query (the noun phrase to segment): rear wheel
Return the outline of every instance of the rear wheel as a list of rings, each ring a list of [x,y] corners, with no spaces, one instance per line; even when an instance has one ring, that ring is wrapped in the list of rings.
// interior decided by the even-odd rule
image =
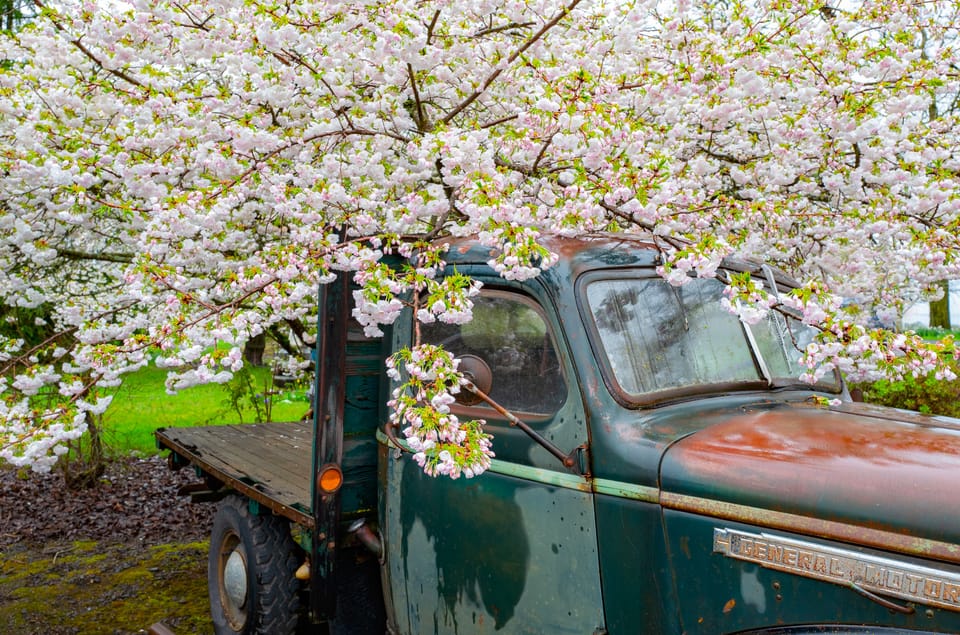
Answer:
[[[300,609],[299,586],[295,574],[298,564],[298,548],[291,537],[289,523],[278,516],[251,514],[245,499],[231,495],[221,502],[214,519],[209,549],[208,572],[208,588],[214,629],[217,635],[290,635],[296,631]]]

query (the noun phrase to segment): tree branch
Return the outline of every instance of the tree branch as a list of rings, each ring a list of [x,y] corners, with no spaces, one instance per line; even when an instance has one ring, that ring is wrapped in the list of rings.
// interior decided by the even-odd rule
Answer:
[[[508,24],[497,27],[490,27],[478,32],[473,35],[473,37],[481,37],[514,29],[523,29],[534,25],[534,22],[527,22],[519,23],[513,22]]]
[[[176,23],[187,28],[192,28],[209,32],[209,27],[207,27],[207,23],[214,18],[215,14],[211,13],[201,21],[198,21],[198,19],[190,10],[179,3],[173,3],[173,6],[183,13],[190,20],[190,24],[184,23]]]
[[[139,81],[121,70],[106,68],[103,64],[81,41],[82,36],[68,41],[79,49],[85,56],[100,68],[121,79],[140,88],[144,88],[144,85]],[[60,23],[60,22],[51,16],[51,22],[58,31],[67,35],[66,29]],[[41,11],[46,8],[41,0],[34,0],[34,3]]]
[[[711,150],[708,148],[701,145],[697,148],[709,157],[719,160],[738,165],[746,165],[753,161],[757,160],[762,157],[754,157],[742,159],[731,155],[725,154]]]
[[[518,115],[514,114],[513,115],[509,115],[487,123],[480,125],[480,129],[487,129],[518,118]]]
[[[495,165],[512,170],[529,177],[535,176],[535,172],[534,169],[509,161],[495,154],[494,159]]]
[[[545,155],[548,148],[557,132],[555,130],[547,137],[543,143],[537,156],[532,166],[531,171],[535,173],[538,171],[540,163]]]
[[[133,261],[133,255],[124,253],[114,252],[104,252],[90,253],[68,248],[56,248],[58,254],[67,258],[77,260],[87,260],[113,262],[115,263],[128,264]]]
[[[417,125],[418,129],[422,134],[428,131],[428,126],[419,92],[415,75],[411,64],[407,63],[407,69],[410,80],[414,98],[416,110]]]
[[[440,15],[440,10],[436,10],[434,14],[430,23],[427,28],[427,35],[426,42],[429,46],[432,42],[434,31],[433,31]]]
[[[442,121],[447,124],[477,99],[499,76],[503,71],[507,67],[517,59],[529,48],[565,17],[579,4],[581,0],[572,0],[569,4],[561,9],[552,19],[547,22],[534,34],[529,38],[486,78],[480,87],[472,93],[449,113]]]
[[[655,227],[652,223],[638,221],[630,214],[613,205],[607,203],[601,199],[599,202],[600,207],[611,213],[615,216],[632,224],[652,232]]]

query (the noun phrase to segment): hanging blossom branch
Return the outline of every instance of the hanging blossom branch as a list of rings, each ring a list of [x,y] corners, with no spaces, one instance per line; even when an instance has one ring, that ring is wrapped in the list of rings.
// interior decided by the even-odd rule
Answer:
[[[417,463],[431,476],[472,477],[486,471],[492,457],[492,436],[483,431],[484,420],[462,421],[449,410],[467,379],[458,371],[459,361],[441,347],[421,342],[419,324],[438,322],[460,325],[471,318],[472,298],[479,293],[480,283],[456,272],[437,278],[444,265],[441,257],[445,246],[404,243],[397,248],[414,262],[395,268],[379,262],[356,274],[354,279],[363,289],[354,292],[356,307],[353,314],[365,328],[365,333],[372,336],[382,335],[379,325],[392,323],[406,306],[413,311],[415,323],[415,345],[397,351],[386,362],[388,376],[397,383],[388,405],[390,409],[389,428],[400,430]],[[399,296],[413,297],[411,302],[400,301]],[[418,246],[422,251],[413,255]]]
[[[940,381],[953,381],[957,379],[956,367],[960,359],[960,350],[952,333],[939,340],[926,340],[912,331],[898,332],[883,328],[868,328],[857,320],[857,307],[843,307],[842,299],[820,284],[812,283],[776,294],[748,273],[734,273],[727,277],[722,305],[746,324],[755,324],[766,318],[769,311],[777,311],[789,318],[797,318],[820,333],[815,340],[797,351],[800,363],[808,369],[799,379],[814,384],[829,374],[839,370],[849,381],[871,381],[883,378],[898,380],[906,377],[919,378],[931,376]]]
[[[494,455],[492,448],[492,436],[483,431],[484,420],[461,421],[449,408],[467,381],[458,370],[459,361],[441,347],[425,344],[399,351],[387,360],[387,374],[399,384],[394,390],[392,398],[388,403],[391,411],[388,425],[400,429],[415,461],[430,476],[445,475],[455,479],[462,475],[468,478],[478,475],[487,470]]]

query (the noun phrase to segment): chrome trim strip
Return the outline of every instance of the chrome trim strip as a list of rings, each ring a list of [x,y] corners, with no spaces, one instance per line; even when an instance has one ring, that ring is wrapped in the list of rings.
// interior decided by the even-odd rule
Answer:
[[[580,476],[570,473],[566,473],[508,462],[492,458],[489,471],[549,485],[586,492],[592,492],[591,482]]]
[[[604,494],[622,498],[658,504],[660,499],[660,491],[658,488],[605,479],[594,479],[594,491],[599,494]]]
[[[751,563],[769,569],[853,588],[857,590],[864,589],[881,595],[960,612],[960,572],[945,570],[858,551],[765,533],[755,533],[714,527],[713,551],[727,557]]]
[[[766,528],[778,529],[820,538],[836,540],[928,559],[937,559],[952,563],[960,564],[960,545],[918,537],[891,531],[860,526],[847,523],[758,508],[693,496],[661,491],[660,503],[664,509],[689,512]]]

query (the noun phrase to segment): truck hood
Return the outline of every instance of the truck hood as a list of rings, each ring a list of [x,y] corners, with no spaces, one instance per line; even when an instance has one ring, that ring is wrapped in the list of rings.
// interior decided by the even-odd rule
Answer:
[[[779,403],[758,405],[674,442],[665,452],[659,473],[663,507],[688,511],[930,557],[960,562],[960,421],[861,404],[846,403],[830,408],[809,404]]]

